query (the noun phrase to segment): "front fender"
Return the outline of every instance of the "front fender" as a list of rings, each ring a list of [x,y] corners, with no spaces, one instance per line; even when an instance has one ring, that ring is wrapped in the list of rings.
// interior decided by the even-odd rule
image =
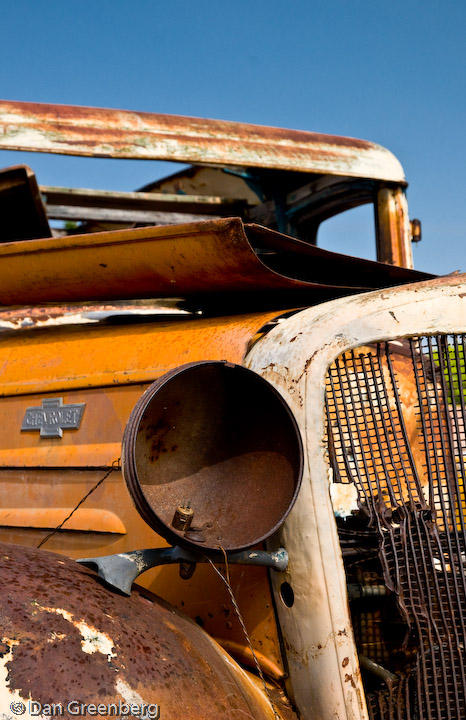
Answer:
[[[146,717],[156,718],[157,707],[161,720],[212,720],[229,719],[274,720],[274,713],[266,697],[247,675],[200,627],[160,599],[136,589],[129,598],[114,593],[102,585],[90,571],[70,560],[50,552],[1,543],[0,548],[0,640],[0,711],[3,717],[13,717],[10,707],[21,702],[25,706],[24,719],[49,716],[76,717],[76,703],[101,707],[99,712],[82,712],[106,717],[114,711],[107,705],[152,706],[145,709]],[[142,714],[135,709],[129,716]]]

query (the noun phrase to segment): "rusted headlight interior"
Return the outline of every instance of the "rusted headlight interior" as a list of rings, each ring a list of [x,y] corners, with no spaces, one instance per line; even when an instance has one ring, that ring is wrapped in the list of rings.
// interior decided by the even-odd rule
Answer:
[[[205,361],[181,366],[167,373],[149,387],[132,411],[123,439],[123,466],[125,479],[138,511],[147,523],[170,543],[209,552],[215,550],[236,551],[246,549],[268,538],[280,527],[294,503],[301,482],[303,458],[301,438],[294,416],[277,390],[258,374],[241,366],[221,361]]]

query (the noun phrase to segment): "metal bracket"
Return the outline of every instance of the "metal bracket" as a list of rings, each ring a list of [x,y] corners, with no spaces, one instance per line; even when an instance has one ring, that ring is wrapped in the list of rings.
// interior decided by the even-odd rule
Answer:
[[[130,596],[132,584],[139,575],[154,567],[167,564],[183,563],[205,563],[210,561],[221,564],[225,562],[222,552],[205,554],[176,546],[174,547],[136,550],[124,553],[93,558],[77,559],[78,563],[97,571],[98,576],[112,588]],[[288,554],[284,548],[280,548],[276,551],[271,552],[252,550],[231,553],[227,554],[228,564],[254,565],[267,567],[276,571],[283,572],[288,567]]]

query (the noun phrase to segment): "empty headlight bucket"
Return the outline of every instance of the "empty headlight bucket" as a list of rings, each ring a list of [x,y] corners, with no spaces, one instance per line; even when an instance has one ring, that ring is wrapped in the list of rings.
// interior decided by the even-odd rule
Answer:
[[[177,367],[154,382],[141,397],[130,416],[123,439],[123,470],[125,479],[138,511],[146,522],[170,543],[211,551],[221,547],[228,551],[245,549],[266,539],[281,526],[294,503],[301,483],[303,463],[302,441],[293,413],[277,390],[261,376],[242,366],[222,361],[203,361]]]

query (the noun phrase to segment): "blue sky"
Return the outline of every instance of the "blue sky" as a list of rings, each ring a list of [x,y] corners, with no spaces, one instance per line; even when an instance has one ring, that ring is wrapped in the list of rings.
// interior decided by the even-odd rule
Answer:
[[[409,182],[408,196],[411,216],[422,219],[424,240],[414,248],[416,268],[441,273],[466,269],[465,144],[466,117],[465,58],[466,2],[458,0],[435,2],[361,0],[255,1],[217,2],[176,0],[165,2],[108,0],[19,0],[2,4],[0,59],[1,97],[10,99],[103,106],[227,119],[361,137],[385,145],[401,159]],[[156,163],[81,159],[0,152],[0,166],[27,161],[43,184],[131,190],[171,169]],[[335,222],[335,248],[369,256],[371,240],[364,226],[368,214],[361,208],[349,219]]]

